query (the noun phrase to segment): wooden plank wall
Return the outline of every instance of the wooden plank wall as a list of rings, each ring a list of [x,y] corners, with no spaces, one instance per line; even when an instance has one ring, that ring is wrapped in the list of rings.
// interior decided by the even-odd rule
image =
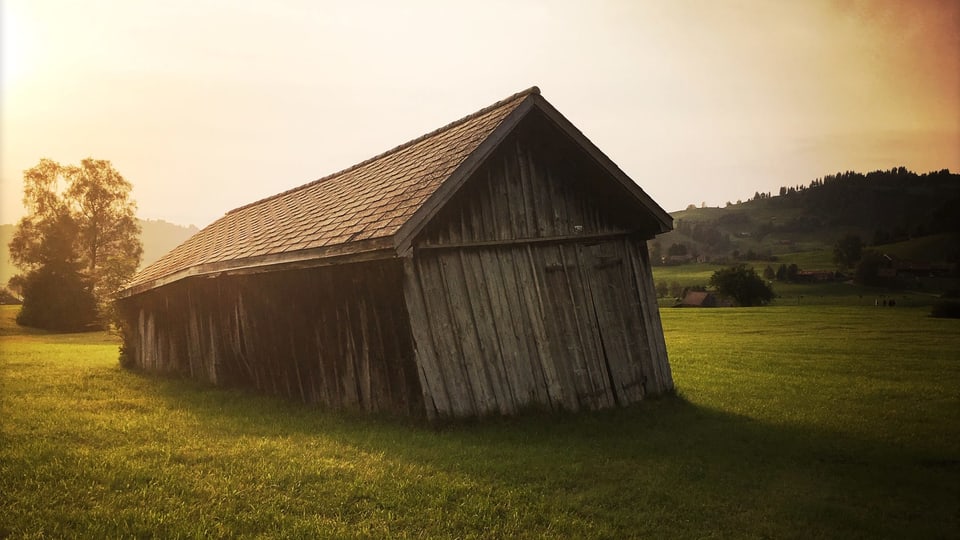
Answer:
[[[495,413],[510,414],[527,407],[594,409],[634,403],[649,393],[662,393],[673,388],[643,234],[617,213],[600,210],[610,206],[607,196],[591,190],[593,169],[570,156],[548,152],[548,147],[522,134],[508,139],[415,242],[414,256],[406,262],[404,287],[428,416],[469,416]]]
[[[130,328],[124,346],[134,366],[152,372],[175,373],[218,384],[246,387],[330,408],[423,415],[422,396],[414,362],[410,331],[401,294],[401,265],[394,261],[259,274],[190,279],[125,300],[120,305]]]
[[[603,205],[609,202],[591,190],[589,184],[576,177],[590,174],[582,165],[565,157],[550,153],[536,144],[530,144],[518,137],[511,137],[477,172],[426,230],[419,241],[421,246],[482,242],[509,242],[519,239],[568,237],[578,235],[625,232],[625,224],[616,223],[609,212],[603,211]]]
[[[660,394],[673,388],[655,300],[649,303],[643,258],[635,258],[645,245],[627,237],[595,243],[567,242],[552,244],[499,247],[461,247],[423,252],[408,262],[410,271],[405,285],[415,342],[428,416],[480,416],[493,413],[510,414],[532,407],[569,410],[596,409],[635,403],[649,394]]]

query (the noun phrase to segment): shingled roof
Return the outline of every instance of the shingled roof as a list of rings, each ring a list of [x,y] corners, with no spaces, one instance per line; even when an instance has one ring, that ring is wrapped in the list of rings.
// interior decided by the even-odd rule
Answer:
[[[671,218],[572,125],[539,96],[539,88],[532,87],[434,131],[346,169],[298,187],[232,210],[138,273],[118,295],[126,297],[191,276],[245,269],[249,271],[284,266],[311,265],[318,261],[347,257],[356,260],[396,257],[404,252],[419,227],[467,177],[531,108],[538,106],[579,142],[650,209],[668,231]]]

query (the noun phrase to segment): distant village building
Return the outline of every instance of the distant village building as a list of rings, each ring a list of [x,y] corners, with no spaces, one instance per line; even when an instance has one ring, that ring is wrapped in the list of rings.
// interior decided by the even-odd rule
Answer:
[[[734,304],[729,300],[719,296],[712,292],[687,290],[677,304],[678,307],[730,307]]]
[[[882,254],[881,265],[877,272],[878,277],[889,278],[905,277],[910,278],[931,277],[955,275],[957,268],[956,263],[948,262],[928,262],[905,260],[889,254]]]
[[[666,265],[678,265],[690,263],[697,259],[692,255],[668,255],[661,257],[661,264]]]
[[[815,270],[801,270],[797,272],[796,280],[800,282],[825,282],[837,280],[838,273],[833,271]]]
[[[673,388],[645,241],[671,229],[672,218],[533,88],[338,173],[233,210],[136,275],[116,302],[125,322],[124,363],[150,372],[176,373],[222,385],[247,387],[331,408],[389,412],[433,418],[515,413],[529,407],[576,410],[626,405]]]
[[[717,303],[716,297],[710,293],[702,291],[687,291],[680,300],[678,305],[682,307],[715,307]]]

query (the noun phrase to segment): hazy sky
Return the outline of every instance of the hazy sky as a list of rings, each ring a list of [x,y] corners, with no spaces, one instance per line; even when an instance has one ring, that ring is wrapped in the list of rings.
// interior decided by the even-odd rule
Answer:
[[[718,205],[843,170],[865,171],[902,165],[920,172],[945,168],[960,170],[960,3],[955,0],[785,1],[767,0],[503,1],[257,1],[2,0],[2,95],[0,103],[0,223],[13,223],[23,215],[21,174],[44,156],[68,164],[89,156],[109,160],[133,184],[140,217],[204,226],[232,208],[342,169],[533,85],[669,212],[694,204]]]

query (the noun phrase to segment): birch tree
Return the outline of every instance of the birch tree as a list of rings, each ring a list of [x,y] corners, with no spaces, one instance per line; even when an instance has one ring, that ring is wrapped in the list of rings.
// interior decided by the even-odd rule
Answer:
[[[107,305],[111,294],[137,270],[142,254],[140,228],[135,216],[136,205],[130,196],[132,186],[108,161],[89,158],[81,161],[79,165],[63,165],[48,159],[41,159],[37,165],[24,173],[24,205],[28,213],[18,224],[9,246],[12,262],[25,272],[24,280],[51,261],[51,251],[61,252],[59,259],[77,261],[84,280],[90,284],[93,294],[101,308]],[[66,220],[72,221],[76,232],[70,242],[55,241],[52,231],[63,230],[59,225]]]

